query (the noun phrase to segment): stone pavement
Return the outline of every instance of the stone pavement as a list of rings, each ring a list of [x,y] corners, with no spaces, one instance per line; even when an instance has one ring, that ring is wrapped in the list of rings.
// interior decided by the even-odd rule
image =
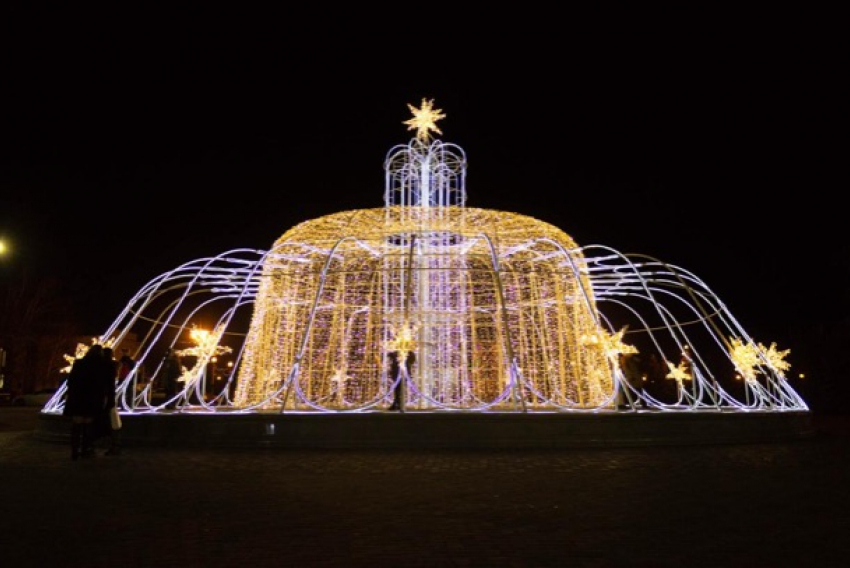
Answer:
[[[558,567],[845,567],[850,549],[850,492],[846,489],[850,459],[849,420],[816,420],[817,434],[807,439],[774,443],[539,450],[416,450],[194,449],[129,447],[118,457],[100,456],[72,463],[67,445],[36,440],[37,409],[0,407],[0,564],[3,568],[54,567],[122,568],[151,567]]]

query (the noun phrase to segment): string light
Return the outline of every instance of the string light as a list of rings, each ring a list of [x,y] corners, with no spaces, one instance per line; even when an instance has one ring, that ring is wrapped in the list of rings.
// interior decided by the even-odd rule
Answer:
[[[155,367],[141,393],[118,397],[123,412],[159,411],[151,393],[162,382],[160,361],[152,359],[188,332],[195,345],[177,353],[197,358],[193,367],[183,370],[183,402],[211,359],[232,349],[220,344],[226,332],[240,347],[221,391],[201,412],[218,407],[239,411],[357,412],[387,406],[392,382],[385,365],[388,351],[416,354],[415,370],[404,378],[409,410],[534,411],[594,412],[617,409],[615,388],[625,389],[647,409],[694,410],[706,407],[740,410],[806,410],[807,405],[784,379],[789,351],[742,340],[744,330],[706,284],[689,271],[640,254],[626,255],[603,245],[580,246],[560,228],[522,214],[466,206],[466,156],[460,147],[430,138],[444,114],[424,98],[419,108],[408,105],[414,117],[403,123],[417,135],[409,144],[394,147],[385,159],[385,207],[344,211],[305,221],[287,230],[268,250],[238,249],[187,263],[152,280],[141,289],[102,337],[124,337],[131,331],[144,338],[139,363]],[[634,369],[633,379],[621,376],[619,358],[639,353],[636,343],[623,341],[626,337],[646,340],[639,351],[666,363],[667,370]],[[726,366],[716,371],[714,360],[730,362],[745,381],[746,399],[738,400],[720,383],[733,380]],[[674,399],[666,400],[646,392],[664,372],[680,386]],[[203,312],[220,306],[220,319],[211,332],[194,325]],[[45,410],[60,412],[64,394],[60,390]],[[682,357],[676,366],[668,361],[671,355]],[[680,387],[685,380],[694,387],[687,392]],[[127,381],[118,388],[126,394],[131,384]]]

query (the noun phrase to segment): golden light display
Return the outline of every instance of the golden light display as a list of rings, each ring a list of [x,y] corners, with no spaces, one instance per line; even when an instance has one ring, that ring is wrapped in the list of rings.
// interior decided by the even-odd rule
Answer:
[[[102,336],[117,345],[129,337],[139,338],[133,357],[140,364],[120,386],[119,406],[123,412],[172,412],[162,397],[162,360],[167,348],[184,356],[183,392],[174,400],[178,412],[384,412],[392,402],[394,382],[389,366],[389,352],[414,353],[413,365],[400,367],[404,409],[413,412],[638,412],[699,410],[760,411],[808,410],[785,378],[787,352],[755,343],[705,283],[689,271],[641,254],[626,255],[603,245],[581,246],[560,228],[520,213],[466,207],[466,155],[459,146],[429,138],[444,114],[425,98],[419,108],[408,105],[415,118],[403,122],[417,137],[390,149],[384,162],[384,207],[343,211],[305,221],[285,231],[269,250],[239,249],[189,262],[148,282]],[[202,381],[219,356],[228,355],[226,379],[210,394]],[[65,389],[61,389],[43,411],[61,413]],[[663,387],[669,377],[678,383],[675,394]],[[678,366],[668,362],[688,353]]]
[[[312,404],[324,404],[333,392],[330,376],[333,369],[344,368],[351,377],[346,404],[353,408],[378,404],[386,394],[387,344],[408,321],[416,328],[416,373],[411,379],[411,408],[470,408],[482,405],[514,405],[512,395],[527,397],[529,405],[600,405],[602,393],[612,391],[613,377],[605,349],[587,348],[578,338],[597,329],[592,293],[587,279],[567,267],[584,265],[573,241],[561,231],[538,220],[516,214],[452,206],[434,208],[418,205],[344,212],[300,224],[280,238],[265,264],[234,403],[239,407],[261,403],[284,382],[298,362],[298,392]],[[520,391],[516,368],[544,400]]]
[[[391,332],[392,338],[387,344],[387,351],[398,351],[403,360],[408,353],[416,351],[417,345],[415,337],[416,329],[406,321],[398,331]]]
[[[762,363],[762,357],[760,356],[759,349],[754,342],[745,343],[738,337],[730,337],[731,350],[730,355],[735,366],[739,371],[742,377],[749,382],[754,382],[758,371],[757,367]]]
[[[404,122],[408,126],[408,130],[417,130],[416,138],[426,143],[431,137],[430,132],[433,131],[440,135],[442,132],[436,125],[436,121],[445,118],[446,115],[442,113],[442,109],[433,109],[433,101],[422,98],[421,107],[417,108],[412,105],[408,104],[409,110],[413,113],[414,117]]]

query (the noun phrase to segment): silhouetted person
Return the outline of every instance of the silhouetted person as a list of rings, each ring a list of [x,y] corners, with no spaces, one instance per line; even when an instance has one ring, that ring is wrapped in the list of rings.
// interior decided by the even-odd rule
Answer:
[[[71,418],[71,456],[73,460],[93,455],[94,423],[96,418],[103,412],[107,403],[103,388],[104,364],[101,345],[97,344],[91,346],[83,357],[74,361],[66,383],[67,389],[65,404],[63,414]]]
[[[400,380],[401,365],[398,351],[391,351],[389,354],[390,368],[390,375],[394,385],[394,398],[389,410],[401,410],[403,404],[404,394],[404,389],[403,380]],[[412,351],[408,351],[405,360],[405,366],[409,375],[415,360],[415,355]]]
[[[135,367],[136,363],[129,355],[127,349],[122,349],[122,355],[118,362],[118,369],[117,378],[119,383],[124,381],[129,375]]]

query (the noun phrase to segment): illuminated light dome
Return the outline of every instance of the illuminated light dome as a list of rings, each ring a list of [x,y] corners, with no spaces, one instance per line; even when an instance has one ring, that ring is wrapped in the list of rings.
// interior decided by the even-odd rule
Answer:
[[[380,406],[388,400],[392,378],[387,376],[388,345],[405,325],[415,330],[415,367],[403,370],[408,394],[406,407],[415,409],[513,407],[525,403],[535,407],[597,407],[609,401],[614,377],[603,351],[581,340],[598,330],[591,287],[579,268],[585,263],[573,240],[557,228],[532,218],[509,213],[456,206],[427,206],[414,199],[415,205],[389,205],[383,209],[348,211],[302,223],[279,239],[264,262],[254,318],[250,329],[234,402],[238,406],[281,403],[278,399],[290,397],[293,407],[311,406],[336,409]],[[291,381],[291,390],[278,394],[285,381]]]
[[[406,124],[418,133],[408,144],[392,147],[385,161],[384,207],[346,211],[303,222],[285,232],[269,250],[238,249],[188,263],[158,277],[142,288],[98,341],[115,346],[131,345],[139,367],[120,384],[119,408],[125,413],[214,412],[366,412],[387,410],[398,387],[403,394],[403,412],[619,412],[720,410],[735,411],[809,410],[785,378],[787,351],[752,339],[707,286],[691,272],[641,254],[625,254],[601,245],[580,246],[559,228],[522,214],[466,207],[466,156],[460,147],[430,138],[443,114],[425,100]],[[176,393],[164,396],[163,353],[173,347],[183,358],[183,373]],[[402,361],[397,377],[390,372],[390,352],[414,353],[411,369]],[[43,410],[59,414],[64,404],[64,386]]]

